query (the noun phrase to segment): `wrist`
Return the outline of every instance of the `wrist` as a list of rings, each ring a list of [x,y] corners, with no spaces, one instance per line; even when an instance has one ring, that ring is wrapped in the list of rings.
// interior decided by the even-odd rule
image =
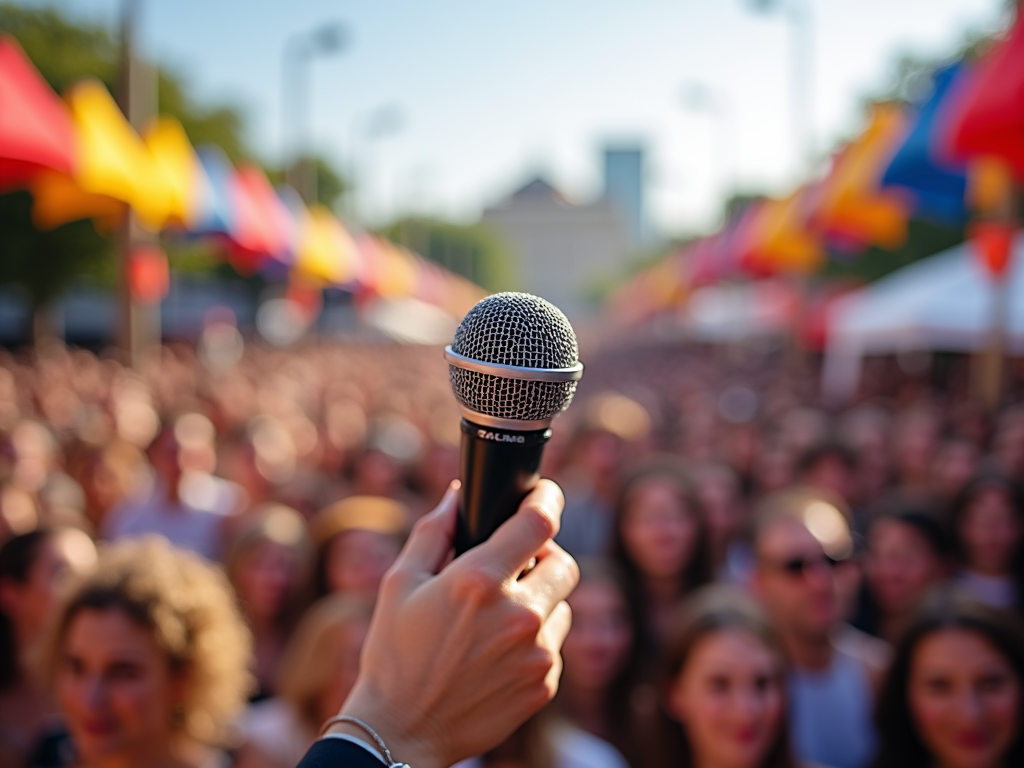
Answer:
[[[347,722],[339,722],[337,723],[331,723],[328,727],[324,728],[320,736],[322,738],[328,736],[343,736],[352,737],[372,750],[382,761],[386,766],[387,762],[378,746],[367,732],[355,724]]]
[[[436,744],[429,738],[429,734],[409,726],[406,719],[386,705],[376,696],[357,685],[338,714],[357,718],[373,728],[383,741],[394,760],[400,763],[406,763],[412,768],[447,768],[450,762],[442,759]],[[380,751],[369,733],[356,724],[344,721],[330,725],[324,733],[344,734],[357,738]]]

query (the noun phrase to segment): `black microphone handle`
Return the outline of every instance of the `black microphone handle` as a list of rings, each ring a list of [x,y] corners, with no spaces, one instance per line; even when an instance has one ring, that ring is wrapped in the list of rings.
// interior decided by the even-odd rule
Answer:
[[[524,497],[535,487],[540,478],[540,466],[544,448],[551,435],[551,428],[529,431],[502,430],[475,424],[463,418],[461,422],[461,437],[459,514],[455,537],[455,550],[458,555],[487,539],[501,524],[515,513]]]

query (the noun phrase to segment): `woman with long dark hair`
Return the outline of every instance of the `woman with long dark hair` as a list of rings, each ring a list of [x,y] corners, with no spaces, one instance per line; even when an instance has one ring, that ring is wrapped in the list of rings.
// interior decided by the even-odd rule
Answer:
[[[613,554],[624,574],[639,634],[640,649],[646,654],[656,654],[662,646],[670,618],[676,607],[689,593],[711,581],[712,567],[708,531],[700,505],[687,478],[679,466],[670,459],[658,458],[642,463],[623,483],[616,508]]]
[[[896,650],[876,712],[881,745],[873,768],[910,768],[938,766],[942,768],[1007,768],[1024,765],[1024,628],[1015,616],[982,603],[967,595],[934,593],[913,618]]]
[[[790,752],[785,686],[785,660],[782,644],[760,606],[730,586],[712,586],[695,593],[678,616],[665,647],[661,691],[670,722],[666,724],[657,759],[648,764],[688,768],[723,765],[732,768],[797,768]]]
[[[573,622],[562,648],[563,670],[554,706],[563,717],[577,727],[609,742],[619,750],[631,765],[639,767],[644,764],[643,724],[656,712],[656,696],[652,686],[638,686],[637,674],[639,665],[637,637],[623,575],[616,565],[603,559],[585,559],[580,561],[580,581],[568,601],[573,614]]]
[[[253,511],[249,522],[235,537],[229,548],[225,563],[225,570],[238,598],[241,610],[253,633],[254,645],[254,671],[259,687],[252,697],[253,701],[267,698],[275,694],[273,683],[281,657],[294,627],[309,602],[309,562],[311,549],[304,520],[295,509],[279,504],[266,504]]]
[[[55,711],[56,707],[46,686],[32,670],[29,658],[38,646],[45,629],[58,606],[58,593],[67,577],[92,567],[96,560],[96,550],[88,535],[76,529],[42,528],[13,537],[0,548],[0,765],[21,762],[37,737],[44,718]]]
[[[926,509],[900,506],[884,510],[870,521],[866,536],[866,546],[863,558],[864,583],[853,625],[860,629],[892,643],[898,639],[908,618],[925,594],[948,577],[950,547],[944,526],[940,518]]]
[[[1024,604],[1024,492],[1019,484],[1008,475],[992,471],[987,471],[976,476],[957,497],[951,509],[950,530],[956,549],[959,570],[955,580],[963,590],[985,603],[1002,608],[1011,608],[1020,612]]]

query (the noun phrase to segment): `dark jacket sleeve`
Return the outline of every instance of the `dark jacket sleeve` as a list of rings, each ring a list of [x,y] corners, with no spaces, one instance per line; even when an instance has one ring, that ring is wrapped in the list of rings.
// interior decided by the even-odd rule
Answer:
[[[298,768],[383,768],[384,763],[362,747],[349,741],[335,738],[317,740],[299,763]]]

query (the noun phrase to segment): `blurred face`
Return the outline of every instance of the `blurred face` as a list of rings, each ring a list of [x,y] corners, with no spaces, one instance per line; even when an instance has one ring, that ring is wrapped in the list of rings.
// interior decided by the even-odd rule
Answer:
[[[563,683],[579,690],[604,691],[624,668],[633,640],[633,632],[625,598],[618,588],[607,582],[597,580],[580,583],[569,599],[573,619],[571,629],[563,644]]]
[[[338,649],[333,672],[329,677],[318,701],[319,719],[324,720],[337,714],[354,686],[359,669],[360,656],[368,628],[368,622],[357,621],[340,628],[337,633],[338,637],[332,647]]]
[[[182,467],[180,461],[180,447],[174,435],[173,430],[167,429],[162,432],[148,451],[148,456],[153,468],[168,486],[170,488],[175,488],[182,475]]]
[[[1000,426],[993,442],[993,453],[1006,472],[1019,472],[1024,465],[1024,425],[1017,423],[1009,423]]]
[[[356,468],[356,479],[362,493],[373,495],[389,496],[401,480],[401,470],[397,463],[386,454],[376,450],[368,450],[359,457]]]
[[[712,475],[699,482],[698,493],[707,520],[709,532],[718,547],[725,547],[731,540],[742,521],[742,511],[736,488],[728,477]]]
[[[966,484],[974,473],[977,465],[978,455],[978,450],[973,444],[963,441],[952,441],[941,446],[936,454],[933,464],[933,474],[935,482],[942,494],[948,497],[955,496]]]
[[[779,737],[784,704],[781,660],[760,639],[745,630],[729,629],[708,634],[696,643],[669,694],[671,712],[684,726],[693,751],[695,765],[727,766],[731,768],[753,768],[760,765]]]
[[[1,592],[4,610],[11,615],[18,629],[20,640],[26,643],[34,642],[42,633],[52,616],[60,590],[70,576],[87,571],[95,566],[96,558],[95,546],[85,533],[75,530],[66,530],[51,536],[40,544],[24,583],[6,582]]]
[[[595,431],[587,436],[580,450],[581,463],[596,477],[606,476],[614,471],[621,461],[622,453],[622,441],[612,433],[604,431]]]
[[[772,448],[762,452],[758,458],[754,467],[757,484],[760,490],[766,492],[777,490],[784,487],[792,481],[792,461],[789,453],[779,448]]]
[[[684,572],[693,555],[698,533],[698,521],[672,482],[664,480],[653,479],[642,482],[630,496],[622,523],[622,535],[626,551],[644,576],[654,579],[677,578]]]
[[[397,539],[393,536],[377,532],[361,530],[350,530],[338,535],[327,545],[326,580],[331,592],[363,595],[374,599],[383,575],[396,559],[400,549]]]
[[[865,560],[865,576],[872,594],[884,612],[892,614],[902,612],[911,608],[931,586],[942,578],[942,564],[923,535],[912,526],[897,520],[882,519],[873,526],[869,535],[867,556]]]
[[[836,456],[826,455],[820,459],[804,473],[803,481],[817,488],[831,491],[848,501],[851,497],[851,492],[853,485],[853,477],[852,472],[842,459]]]
[[[933,633],[920,642],[913,654],[907,693],[909,705],[920,738],[935,759],[935,764],[948,768],[994,768],[1005,764],[1003,758],[1016,737],[1020,706],[1020,682],[1006,658],[983,636],[970,630],[950,629]]]
[[[172,674],[167,658],[158,646],[151,632],[139,626],[118,608],[98,611],[85,608],[72,620],[63,644],[56,681],[57,698],[77,750],[85,763],[118,759],[134,765],[146,764],[144,757],[167,753],[173,734],[173,715],[177,703],[183,700],[183,681]]]
[[[809,640],[820,640],[827,638],[839,617],[837,580],[834,565],[826,557],[821,545],[804,526],[795,521],[781,520],[763,530],[758,543],[757,585],[765,604],[782,631],[795,633]]]
[[[906,474],[923,474],[927,472],[928,466],[931,461],[936,445],[937,432],[935,424],[931,418],[923,417],[905,422],[895,437],[898,448],[894,453],[898,460],[902,471]]]
[[[16,460],[12,475],[16,484],[25,490],[36,491],[43,485],[52,462],[53,447],[49,436],[44,427],[33,422],[23,422],[15,428],[11,438]]]
[[[1005,491],[996,487],[981,489],[970,502],[960,523],[958,532],[963,543],[968,567],[980,573],[990,575],[1005,575],[1011,569],[1013,556],[1019,545],[1022,532],[1020,519]]]
[[[247,612],[260,619],[271,620],[280,615],[297,579],[296,564],[292,553],[286,546],[270,540],[264,540],[242,558],[236,576],[237,590]]]

